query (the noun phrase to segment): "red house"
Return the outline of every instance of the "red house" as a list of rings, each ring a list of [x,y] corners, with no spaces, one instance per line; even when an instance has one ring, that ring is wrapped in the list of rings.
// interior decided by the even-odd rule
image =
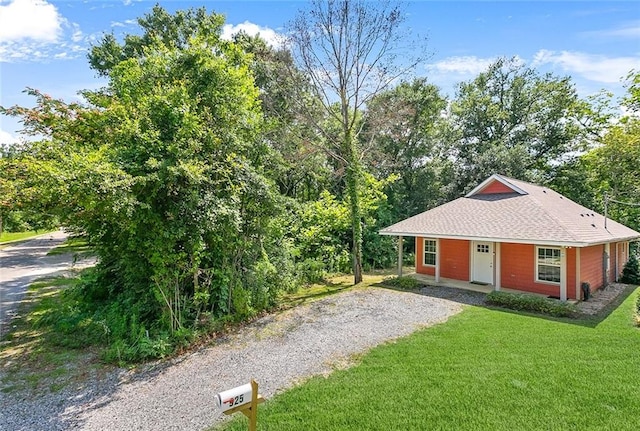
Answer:
[[[640,238],[640,233],[592,211],[548,188],[493,174],[465,196],[407,219],[381,230],[379,234],[416,238],[416,273],[434,276],[436,283],[442,278],[491,285],[497,290],[506,288],[558,297],[562,300],[581,299],[582,283],[589,283],[592,291],[617,280],[629,256],[629,242]]]

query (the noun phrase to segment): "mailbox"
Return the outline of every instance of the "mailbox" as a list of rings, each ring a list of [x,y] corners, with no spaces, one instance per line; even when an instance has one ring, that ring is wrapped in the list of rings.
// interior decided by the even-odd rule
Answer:
[[[257,410],[258,404],[264,402],[264,398],[258,393],[258,384],[252,379],[250,383],[225,391],[219,393],[215,395],[215,405],[226,415],[230,415],[237,412],[243,413],[249,420],[249,431],[257,431]]]
[[[251,403],[253,392],[252,385],[249,383],[244,385],[218,393],[215,397],[216,406],[223,412],[235,407]]]

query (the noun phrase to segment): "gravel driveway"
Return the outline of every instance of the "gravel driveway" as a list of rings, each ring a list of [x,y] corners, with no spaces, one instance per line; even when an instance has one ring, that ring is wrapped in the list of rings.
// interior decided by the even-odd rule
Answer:
[[[10,322],[15,316],[26,291],[31,283],[41,277],[59,275],[72,268],[79,269],[95,264],[95,258],[83,257],[79,260],[71,253],[50,255],[46,254],[54,248],[64,243],[68,236],[64,231],[56,231],[28,240],[19,242],[0,250],[0,337],[11,328]]]
[[[118,370],[100,378],[93,378],[60,391],[33,398],[26,394],[0,393],[0,430],[57,430],[70,429],[93,430],[201,430],[211,426],[222,418],[214,406],[213,397],[217,392],[246,383],[253,377],[260,384],[260,392],[268,399],[278,392],[314,375],[329,373],[333,368],[347,364],[351,356],[386,341],[409,334],[420,328],[438,323],[461,311],[463,303],[480,303],[484,295],[468,292],[451,294],[436,288],[422,289],[425,294],[401,292],[379,288],[349,290],[281,313],[265,316],[218,343],[169,363],[150,365],[136,372]]]

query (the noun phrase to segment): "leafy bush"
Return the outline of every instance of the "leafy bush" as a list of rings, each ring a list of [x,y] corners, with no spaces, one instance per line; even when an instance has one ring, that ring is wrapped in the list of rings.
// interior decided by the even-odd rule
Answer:
[[[635,254],[631,254],[628,260],[623,269],[621,281],[628,284],[640,284],[640,265],[637,258]]]
[[[394,277],[388,278],[383,281],[383,284],[399,289],[404,290],[414,290],[420,287],[421,285],[417,280],[411,277],[405,276],[400,277]]]
[[[322,281],[325,275],[325,268],[324,264],[320,261],[313,259],[309,258],[296,264],[296,273],[298,277],[302,283],[314,283]]]
[[[498,291],[493,291],[486,295],[486,302],[489,304],[520,311],[527,311],[545,314],[558,317],[569,317],[574,316],[577,312],[576,308],[571,304],[553,299],[543,297],[535,295],[509,293]]]

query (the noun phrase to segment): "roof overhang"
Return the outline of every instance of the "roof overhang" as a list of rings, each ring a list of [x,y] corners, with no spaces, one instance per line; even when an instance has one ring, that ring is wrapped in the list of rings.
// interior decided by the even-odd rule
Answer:
[[[445,239],[450,239],[476,241],[489,242],[512,243],[555,246],[562,247],[574,247],[579,248],[605,244],[615,242],[636,241],[640,240],[640,236],[621,238],[614,238],[609,241],[587,242],[579,242],[547,240],[520,238],[504,238],[473,236],[463,236],[408,232],[398,232],[380,231],[379,234],[389,236],[418,237]]]

